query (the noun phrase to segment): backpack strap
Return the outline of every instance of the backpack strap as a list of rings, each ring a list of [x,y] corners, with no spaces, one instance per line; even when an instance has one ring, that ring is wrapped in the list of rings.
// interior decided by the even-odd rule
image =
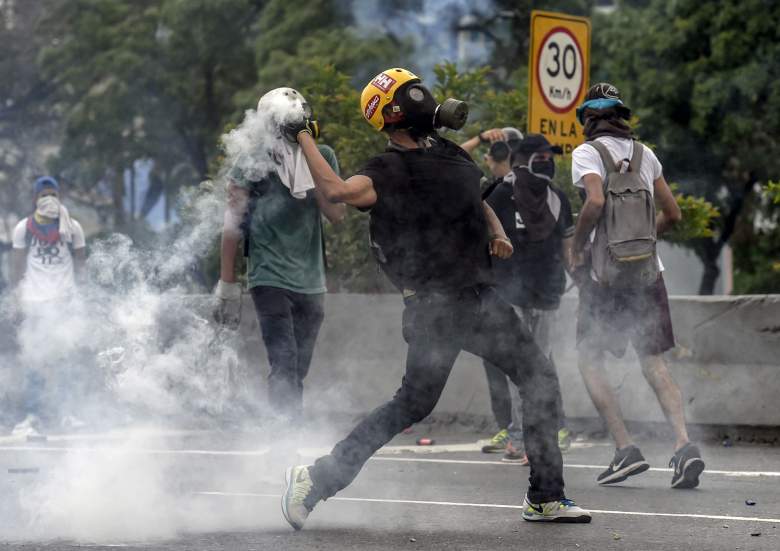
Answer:
[[[585,142],[593,147],[599,153],[608,177],[609,174],[617,172],[616,165],[614,160],[605,145],[595,140]]]
[[[633,151],[632,156],[629,162],[629,171],[638,173],[640,171],[641,165],[643,158],[643,152],[644,148],[639,141],[633,140]]]

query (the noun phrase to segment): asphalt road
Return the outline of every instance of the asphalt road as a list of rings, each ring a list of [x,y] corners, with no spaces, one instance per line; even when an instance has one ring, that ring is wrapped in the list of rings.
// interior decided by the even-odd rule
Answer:
[[[780,550],[780,447],[702,445],[707,467],[699,490],[670,490],[669,447],[660,442],[639,443],[653,469],[616,487],[598,487],[593,480],[614,451],[608,442],[580,442],[565,456],[567,495],[594,512],[590,525],[540,525],[522,521],[519,508],[526,486],[527,468],[500,462],[500,456],[479,454],[474,444],[478,435],[464,434],[437,437],[438,445],[431,448],[414,447],[414,439],[425,434],[402,435],[367,465],[350,488],[314,509],[304,530],[296,533],[283,521],[279,506],[285,460],[277,445],[270,451],[259,443],[258,437],[208,433],[156,435],[146,434],[51,438],[46,442],[0,441],[0,525],[1,549],[68,549],[86,546],[98,548],[261,550],[489,549],[586,550]],[[321,450],[303,449],[303,461],[309,461]],[[320,436],[318,447],[333,439]]]

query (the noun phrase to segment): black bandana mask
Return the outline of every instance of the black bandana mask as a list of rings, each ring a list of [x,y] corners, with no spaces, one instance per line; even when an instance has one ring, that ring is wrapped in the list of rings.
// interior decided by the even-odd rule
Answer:
[[[548,205],[549,186],[555,173],[555,165],[553,159],[543,160],[535,160],[535,152],[528,160],[527,165],[519,165],[514,167],[514,190],[513,195],[516,209],[525,223],[527,238],[532,241],[540,241],[546,239],[553,231],[557,223]]]
[[[519,182],[528,187],[532,193],[539,194],[546,191],[547,186],[550,184],[555,174],[555,164],[553,159],[539,160],[535,160],[536,152],[529,159],[527,165],[518,165],[516,168],[520,169],[517,174]]]

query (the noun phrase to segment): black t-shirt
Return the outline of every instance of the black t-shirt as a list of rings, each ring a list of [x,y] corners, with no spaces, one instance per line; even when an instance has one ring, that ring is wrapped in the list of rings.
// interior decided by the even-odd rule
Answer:
[[[491,282],[488,230],[480,195],[481,171],[460,147],[439,137],[430,148],[400,151],[390,150],[371,159],[359,173],[371,178],[378,199],[370,211],[370,233],[375,255],[386,274],[399,289],[409,288],[419,291],[450,291]]]
[[[494,260],[493,269],[499,291],[506,300],[513,304],[521,307],[543,309],[556,309],[559,305],[561,296],[565,290],[565,273],[562,246],[562,239],[573,236],[574,226],[570,202],[562,191],[552,186],[548,195],[548,206],[557,220],[555,230],[543,241],[529,241],[521,215],[516,210],[513,195],[513,185],[508,182],[500,182],[487,197],[487,202],[495,211],[514,248],[514,254],[507,260],[498,259]]]

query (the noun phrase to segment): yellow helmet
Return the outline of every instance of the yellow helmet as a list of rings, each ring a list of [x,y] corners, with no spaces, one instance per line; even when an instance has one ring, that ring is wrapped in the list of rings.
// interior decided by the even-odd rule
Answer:
[[[379,131],[383,129],[386,123],[383,111],[385,107],[392,103],[395,93],[402,85],[412,81],[420,82],[420,78],[408,70],[401,68],[390,68],[380,73],[366,85],[361,94],[360,105],[364,118]]]

